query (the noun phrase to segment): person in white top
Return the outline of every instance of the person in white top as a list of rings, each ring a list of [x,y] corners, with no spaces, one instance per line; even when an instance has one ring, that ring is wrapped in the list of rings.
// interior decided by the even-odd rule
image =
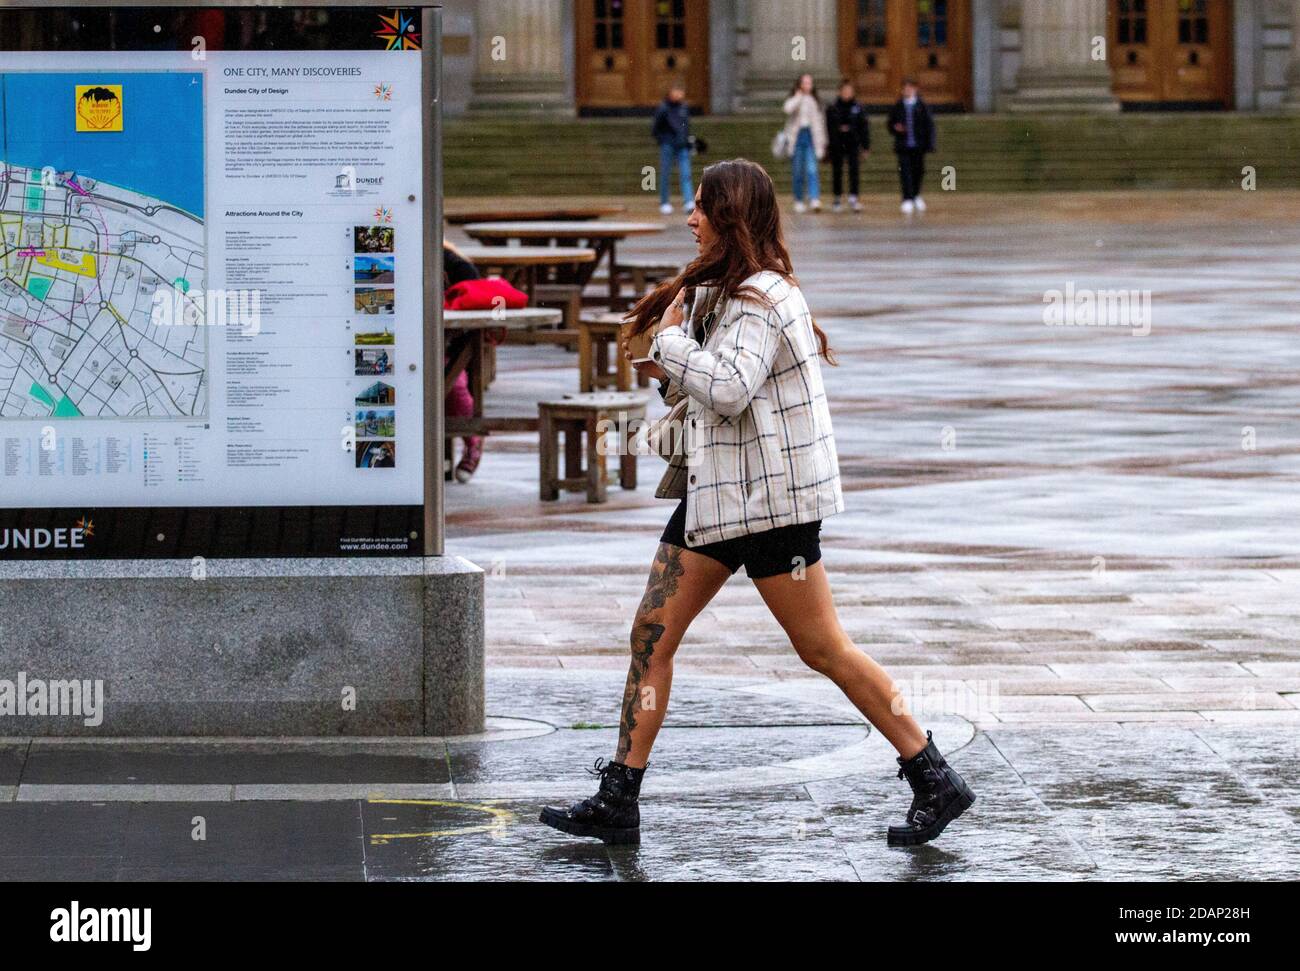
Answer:
[[[814,211],[821,210],[818,162],[825,157],[829,142],[824,109],[817,92],[814,79],[811,74],[803,74],[796,81],[783,106],[787,119],[784,131],[785,145],[791,154],[795,211],[800,214],[810,208]]]
[[[630,659],[614,761],[597,760],[598,794],[567,807],[544,807],[539,821],[560,831],[619,844],[639,842],[639,793],[646,766],[669,704],[674,655],[685,632],[741,565],[803,662],[830,679],[898,752],[899,777],[908,779],[914,796],[904,824],[888,828],[888,845],[915,846],[935,838],[973,803],[975,795],[912,717],[887,672],[856,645],[841,624],[821,556],[820,522],[845,508],[821,362],[834,363],[827,336],[816,323],[794,275],[772,181],[762,166],[739,158],[705,168],[689,225],[699,252],[675,279],[663,283],[633,307],[623,351],[641,373],[658,380],[666,403],[686,406],[679,420],[686,437],[656,495],[679,502],[662,535],[630,633]],[[649,358],[634,358],[629,341],[653,332]]]

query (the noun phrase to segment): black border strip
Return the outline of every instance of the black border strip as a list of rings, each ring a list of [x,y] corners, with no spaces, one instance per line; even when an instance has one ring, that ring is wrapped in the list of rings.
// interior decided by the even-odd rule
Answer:
[[[164,559],[178,558],[416,556],[424,554],[422,505],[366,507],[343,506],[162,508],[0,509],[0,561],[35,560]],[[91,525],[79,548],[71,548],[74,529],[82,528]],[[344,542],[353,540],[373,543],[369,548],[344,549]],[[33,549],[43,538],[48,546]],[[54,545],[61,538],[61,549]]]
[[[15,7],[0,8],[0,50],[93,51],[192,51],[195,37],[202,36],[209,49],[254,52],[285,51],[347,51],[388,49],[390,41],[378,33],[383,29],[378,17],[392,17],[397,10],[414,21],[408,44],[422,42],[420,6],[378,5],[368,6],[229,6],[183,7],[179,6]],[[31,47],[33,31],[39,32],[38,47]]]

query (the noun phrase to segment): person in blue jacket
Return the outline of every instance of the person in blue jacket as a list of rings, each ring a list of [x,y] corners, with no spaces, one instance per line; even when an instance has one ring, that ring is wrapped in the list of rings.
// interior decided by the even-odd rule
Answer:
[[[654,114],[652,133],[660,148],[660,165],[658,175],[661,213],[667,215],[673,212],[670,197],[672,167],[675,161],[679,172],[684,212],[689,213],[694,209],[694,193],[691,174],[691,150],[689,113],[684,86],[674,82]]]

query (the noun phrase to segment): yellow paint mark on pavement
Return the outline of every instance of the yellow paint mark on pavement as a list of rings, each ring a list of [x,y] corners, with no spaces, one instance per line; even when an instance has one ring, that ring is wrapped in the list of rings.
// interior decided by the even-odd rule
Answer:
[[[510,811],[490,805],[452,801],[372,798],[366,801],[373,805],[396,805],[453,808],[488,814],[494,818],[494,822],[432,831],[400,833],[374,834],[370,835],[370,845],[383,845],[394,839],[436,838],[486,832],[503,835],[507,824],[515,818]]]

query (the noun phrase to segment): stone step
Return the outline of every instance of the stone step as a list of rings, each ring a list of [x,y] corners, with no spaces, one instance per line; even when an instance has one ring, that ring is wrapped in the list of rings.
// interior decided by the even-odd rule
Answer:
[[[930,170],[937,176],[945,165],[955,167],[959,189],[971,191],[1010,191],[1076,189],[1226,188],[1240,185],[1244,166],[1254,166],[1263,188],[1300,187],[1300,116],[1181,113],[1177,114],[1129,114],[1097,118],[954,115],[938,117],[940,150],[931,158]],[[657,154],[644,119],[507,119],[474,117],[448,120],[445,141],[445,183],[450,196],[484,195],[627,194],[642,191],[643,167],[657,165]],[[790,190],[790,166],[772,159],[768,147],[778,119],[712,116],[694,121],[695,130],[709,141],[709,154],[696,159],[697,167],[718,159],[742,156],[767,164],[782,193]],[[890,143],[877,116],[874,129],[876,150],[862,168],[863,191],[892,189],[895,177]],[[520,151],[530,145],[544,150]]]

